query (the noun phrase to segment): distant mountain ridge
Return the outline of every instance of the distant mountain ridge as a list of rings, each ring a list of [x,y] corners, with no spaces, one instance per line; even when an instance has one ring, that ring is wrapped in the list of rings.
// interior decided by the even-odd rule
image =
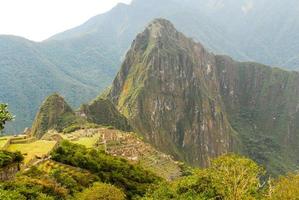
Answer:
[[[130,44],[138,32],[142,31],[148,22],[157,17],[162,17],[171,20],[179,30],[201,42],[209,50],[219,54],[227,54],[238,60],[247,61],[251,60],[275,66],[287,67],[291,69],[298,69],[299,63],[299,38],[298,34],[299,26],[298,1],[294,0],[281,1],[277,0],[242,0],[238,1],[232,0],[186,0],[182,1],[174,0],[134,0],[130,5],[119,4],[108,12],[94,17],[84,24],[71,30],[58,34],[43,42],[37,43],[13,36],[0,36],[0,79],[1,83],[0,90],[0,101],[10,103],[10,108],[16,117],[16,121],[7,128],[7,132],[19,132],[33,121],[34,115],[43,99],[54,92],[62,94],[72,106],[76,107],[93,98],[111,83]]]

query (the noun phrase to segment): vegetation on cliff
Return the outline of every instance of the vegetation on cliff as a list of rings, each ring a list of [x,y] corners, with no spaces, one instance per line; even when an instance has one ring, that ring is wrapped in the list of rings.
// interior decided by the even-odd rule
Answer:
[[[79,129],[86,128],[95,128],[99,125],[106,126],[110,126],[119,129],[119,130],[130,131],[131,127],[129,123],[125,117],[118,111],[110,101],[99,98],[95,100],[91,103],[82,105],[77,112],[73,111],[71,107],[65,102],[64,98],[57,94],[54,94],[46,98],[37,114],[34,122],[33,122],[31,134],[37,138],[41,138],[47,131],[52,129],[60,132],[69,133]]]
[[[38,138],[40,138],[44,135],[47,130],[54,129],[58,131],[62,131],[65,127],[69,126],[75,122],[76,121],[76,117],[74,112],[71,107],[67,104],[63,98],[57,94],[52,94],[54,95],[49,96],[43,103],[39,111],[36,116],[35,120],[32,126],[32,135]]]
[[[128,52],[120,70],[114,81],[111,89],[107,96],[129,120],[138,133],[144,134],[144,138],[159,149],[193,165],[197,165],[208,166],[210,157],[211,158],[233,150],[235,134],[229,123],[220,98],[215,73],[211,70],[214,62],[213,56],[206,51],[201,44],[196,43],[179,32],[175,28],[168,20],[162,19],[156,19],[149,24],[144,31],[137,36]]]
[[[130,125],[126,118],[122,115],[108,99],[97,98],[97,99],[93,101],[89,104],[83,104],[80,109],[80,114],[84,114],[86,117],[88,122],[98,124],[109,126],[112,126],[120,130],[126,131],[130,131],[132,130]]]
[[[183,160],[193,165],[209,166],[210,158],[229,152],[237,152],[248,156],[267,168],[270,173],[277,175],[295,169],[298,164],[299,118],[299,73],[286,71],[255,63],[245,63],[237,62],[226,56],[216,56],[208,51],[199,43],[195,42],[176,30],[169,21],[162,19],[156,19],[147,26],[144,31],[137,36],[128,52],[120,70],[114,81],[109,93],[106,95],[130,121],[132,126],[156,147],[163,151],[173,155],[178,159]]]

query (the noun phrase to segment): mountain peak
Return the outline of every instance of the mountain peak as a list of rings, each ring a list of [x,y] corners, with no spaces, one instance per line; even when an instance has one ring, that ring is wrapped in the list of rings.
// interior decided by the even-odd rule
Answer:
[[[195,44],[198,49],[204,49],[200,43],[196,43],[191,39],[187,37],[176,29],[174,25],[169,21],[165,19],[161,18],[155,19],[147,25],[143,32],[138,34],[132,45],[132,51],[142,53],[146,52],[150,52],[155,49],[165,49],[172,50],[179,49],[183,47],[186,49],[193,49]]]
[[[165,35],[166,36],[172,35],[175,33],[177,33],[177,31],[173,24],[169,21],[165,19],[161,18],[156,18],[158,19],[155,19],[151,22],[150,22],[145,31],[149,31],[151,36],[154,38],[159,38]]]
[[[148,25],[143,33],[139,34],[135,40],[124,61],[120,71],[114,81],[108,97],[129,120],[134,128],[146,138],[150,142],[159,148],[163,151],[171,154],[177,158],[187,161],[192,164],[197,165],[207,166],[209,162],[207,158],[216,156],[231,151],[233,144],[231,141],[233,136],[232,131],[225,114],[222,110],[222,103],[218,93],[217,83],[215,75],[215,59],[212,54],[206,51],[203,46],[176,30],[172,23],[164,19],[156,19]],[[203,107],[204,111],[200,112]],[[220,143],[215,141],[223,141]]]
[[[41,138],[46,131],[50,129],[55,129],[59,131],[61,131],[63,126],[64,126],[71,123],[75,117],[75,114],[72,109],[67,103],[64,99],[63,97],[56,93],[55,93],[46,98],[46,99],[41,106],[35,118],[34,122],[32,126],[32,135],[38,138]]]
[[[153,20],[149,23],[148,27],[150,27],[148,28],[155,27],[163,28],[167,27],[170,28],[175,29],[174,25],[168,20],[163,18],[157,18]]]

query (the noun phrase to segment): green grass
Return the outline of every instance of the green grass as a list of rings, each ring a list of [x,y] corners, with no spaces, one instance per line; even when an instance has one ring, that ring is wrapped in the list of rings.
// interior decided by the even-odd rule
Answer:
[[[73,143],[78,144],[84,145],[85,147],[90,148],[94,147],[94,146],[98,140],[99,139],[99,135],[97,134],[92,137],[84,137],[80,138],[76,141],[72,141]]]
[[[31,160],[37,156],[41,157],[48,154],[54,147],[56,143],[56,141],[51,141],[39,140],[34,142],[26,144],[13,144],[9,145],[8,150],[11,151],[19,151],[23,154],[24,154],[25,159],[24,160],[25,164],[26,164]]]
[[[7,142],[11,137],[0,137],[0,149],[2,149]]]

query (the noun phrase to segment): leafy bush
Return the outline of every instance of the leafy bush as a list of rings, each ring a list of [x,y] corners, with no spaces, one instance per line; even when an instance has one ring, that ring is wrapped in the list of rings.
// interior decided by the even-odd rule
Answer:
[[[1,189],[0,190],[0,199],[3,200],[26,200],[26,197],[19,193],[20,192],[14,191],[9,191]]]
[[[240,156],[231,154],[231,155],[222,156],[213,160],[211,166],[208,170],[209,171],[212,182],[216,189],[221,195],[227,199],[254,199],[258,192],[260,185],[260,179],[264,174],[264,170],[260,167],[253,161],[247,158]]]
[[[93,186],[85,190],[81,193],[77,194],[76,199],[85,200],[123,200],[125,199],[125,195],[122,190],[121,190],[114,186],[109,184],[99,183],[95,183]]]
[[[65,199],[68,195],[68,190],[62,187],[53,180],[49,179],[46,178],[41,175],[42,176],[38,178],[34,178],[26,176],[22,176],[18,177],[14,180],[6,182],[0,184],[0,191],[4,190],[11,194],[23,196],[27,199],[34,199],[32,200],[39,199],[44,200],[61,199]]]
[[[299,195],[299,175],[295,174],[289,174],[289,175],[282,177],[278,178],[275,182],[274,180],[274,184],[270,186],[270,192],[269,190],[270,196],[269,198],[274,200],[290,199],[298,199]]]
[[[80,187],[78,183],[77,185],[76,179],[75,181],[72,177],[65,173],[60,170],[56,169],[55,169],[51,171],[51,175],[56,181],[69,190],[71,194],[72,194],[77,191],[80,191]]]
[[[154,190],[148,192],[144,200],[157,200],[155,199],[163,200],[172,199],[176,200],[211,199],[258,199],[264,195],[260,189],[260,178],[264,172],[256,163],[249,159],[235,155],[225,155],[227,156],[222,156],[212,161],[211,167],[204,169],[199,169],[193,172],[193,175],[183,177],[169,184],[162,184]]]
[[[13,118],[13,117],[8,110],[8,105],[6,104],[0,104],[0,132],[3,128],[4,130],[4,126],[7,121],[11,121]]]
[[[7,166],[14,163],[18,163],[22,162],[24,158],[22,154],[19,152],[12,152],[1,150],[0,151],[0,168],[3,167]]]

